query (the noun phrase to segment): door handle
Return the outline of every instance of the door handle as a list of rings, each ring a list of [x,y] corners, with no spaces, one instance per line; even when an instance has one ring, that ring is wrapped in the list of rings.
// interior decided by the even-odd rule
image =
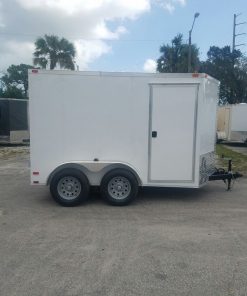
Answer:
[[[157,131],[152,131],[152,138],[156,138],[157,136]]]

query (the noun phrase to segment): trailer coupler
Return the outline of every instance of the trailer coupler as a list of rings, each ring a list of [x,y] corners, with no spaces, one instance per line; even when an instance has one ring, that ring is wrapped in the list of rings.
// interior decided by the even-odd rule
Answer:
[[[229,159],[228,162],[228,171],[225,171],[227,170],[221,168],[216,170],[210,177],[209,175],[209,181],[222,180],[226,185],[227,183],[227,188],[228,192],[230,190],[232,185],[232,181],[243,176],[243,175],[237,172],[232,172],[232,159]]]

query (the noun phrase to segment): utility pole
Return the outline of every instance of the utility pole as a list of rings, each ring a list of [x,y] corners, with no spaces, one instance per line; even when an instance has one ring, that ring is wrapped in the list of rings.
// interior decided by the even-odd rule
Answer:
[[[242,35],[246,35],[246,33],[242,33],[236,34],[236,30],[237,26],[242,25],[247,23],[247,22],[245,22],[237,23],[237,18],[242,14],[240,13],[238,14],[234,14],[233,29],[233,36],[232,53],[232,59],[233,75],[235,78],[235,70],[234,72],[235,64],[235,58],[234,51],[237,49],[235,48],[241,46],[245,45],[245,43],[239,44],[236,45],[236,37]],[[233,97],[234,91],[231,87],[230,91],[231,97]]]
[[[236,48],[237,47],[245,45],[245,43],[239,44],[236,45],[236,37],[242,35],[246,35],[246,33],[242,33],[236,34],[236,27],[240,25],[246,24],[247,22],[245,22],[237,23],[237,19],[241,14],[242,13],[238,14],[234,14],[233,30],[233,38],[232,51],[233,53]]]

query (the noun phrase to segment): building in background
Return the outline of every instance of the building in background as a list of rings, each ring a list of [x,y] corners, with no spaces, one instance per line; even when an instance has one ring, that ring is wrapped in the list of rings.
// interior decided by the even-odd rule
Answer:
[[[29,140],[28,116],[28,100],[16,99],[0,98],[0,143],[9,143],[14,144],[28,142]]]
[[[218,108],[217,129],[217,137],[218,141],[222,141],[237,142],[247,143],[247,104],[244,103],[240,104],[223,106]]]

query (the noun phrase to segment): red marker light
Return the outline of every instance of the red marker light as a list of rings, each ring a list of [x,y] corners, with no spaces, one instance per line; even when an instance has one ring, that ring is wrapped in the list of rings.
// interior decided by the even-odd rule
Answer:
[[[33,175],[39,175],[39,172],[35,171],[34,173],[33,171]]]
[[[38,73],[38,69],[32,69],[32,73]]]
[[[199,73],[193,73],[192,76],[194,78],[198,78],[199,77]]]

